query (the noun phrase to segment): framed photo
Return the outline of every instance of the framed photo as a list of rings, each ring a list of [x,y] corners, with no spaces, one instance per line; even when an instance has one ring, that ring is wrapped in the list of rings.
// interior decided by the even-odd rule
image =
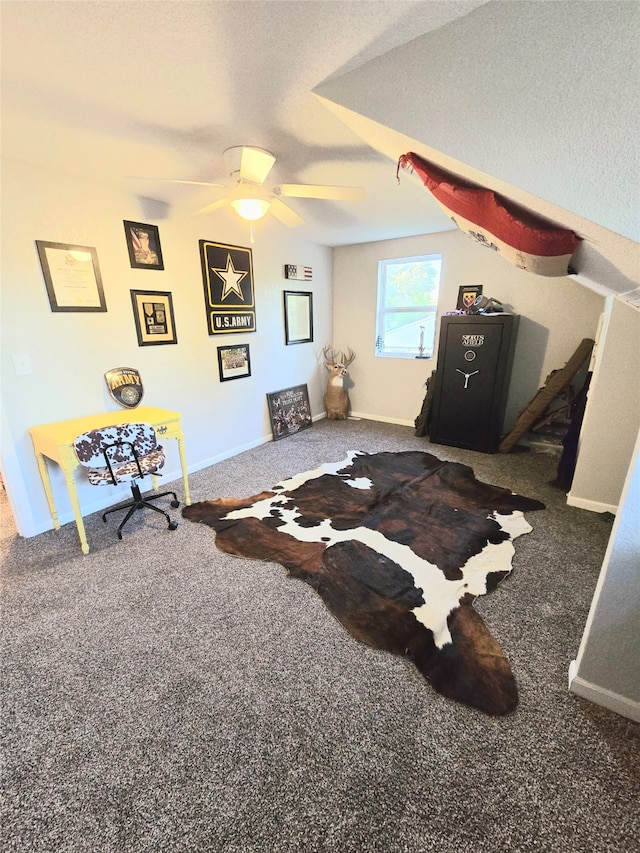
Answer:
[[[106,312],[107,308],[100,273],[96,249],[90,247],[35,240],[52,312]]]
[[[123,220],[131,267],[141,269],[164,270],[158,227],[151,225]]]
[[[307,386],[306,384],[267,394],[267,399],[272,432],[274,441],[290,435],[312,426],[312,421]]]
[[[285,339],[286,345],[290,345],[309,342],[313,342],[313,296],[312,292],[284,291],[284,307]]]
[[[139,346],[145,346],[165,344],[177,344],[177,338],[171,292],[157,292],[145,290],[130,290]]]
[[[251,375],[249,345],[245,344],[217,348],[220,380],[221,382],[232,380]]]
[[[468,310],[473,304],[475,300],[483,291],[483,285],[470,285],[459,287],[456,309],[459,310]]]

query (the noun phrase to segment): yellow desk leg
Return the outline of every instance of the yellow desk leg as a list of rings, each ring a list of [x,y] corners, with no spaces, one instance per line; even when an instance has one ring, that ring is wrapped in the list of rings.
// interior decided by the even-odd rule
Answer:
[[[188,479],[184,441],[182,437],[177,438],[183,478],[185,498],[185,503],[187,506],[191,504]]]
[[[89,554],[89,548],[79,502],[76,483],[72,473],[64,472],[65,478],[74,515],[83,554]]]
[[[37,453],[36,457],[39,470],[50,512],[54,525],[54,529],[60,529],[60,524],[55,503],[48,469],[45,457],[41,453]]]

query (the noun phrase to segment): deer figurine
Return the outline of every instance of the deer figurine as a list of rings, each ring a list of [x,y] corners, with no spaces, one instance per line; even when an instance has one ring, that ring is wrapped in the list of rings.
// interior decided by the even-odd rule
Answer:
[[[324,401],[328,419],[344,420],[348,418],[350,405],[349,397],[344,385],[345,378],[348,374],[348,368],[355,358],[355,353],[349,348],[347,353],[334,354],[333,348],[327,345],[322,349],[325,360],[325,366],[329,372],[329,376]]]

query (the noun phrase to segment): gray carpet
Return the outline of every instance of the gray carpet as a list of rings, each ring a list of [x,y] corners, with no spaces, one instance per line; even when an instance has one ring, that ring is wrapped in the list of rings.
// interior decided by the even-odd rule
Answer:
[[[577,651],[611,528],[611,519],[566,506],[565,494],[551,486],[558,460],[545,454],[484,455],[430,444],[408,428],[364,421],[320,422],[300,434],[252,450],[189,477],[193,500],[251,494],[323,462],[341,460],[349,450],[382,451],[422,449],[472,466],[478,478],[544,501],[548,510],[528,514],[534,532],[517,539],[513,573],[498,589],[475,604],[510,660],[520,691],[520,709],[508,718],[492,718],[437,695],[409,662],[358,643],[334,620],[310,586],[288,578],[280,566],[232,557],[216,550],[211,529],[184,521],[169,533],[160,514],[140,513],[118,542],[113,515],[106,526],[98,513],[86,519],[91,554],[82,556],[73,523],[25,541],[4,525],[2,682],[3,690],[3,851],[154,851],[229,851],[235,853],[309,851],[384,853],[538,851],[614,853],[640,850],[640,726],[568,693],[567,668]]]

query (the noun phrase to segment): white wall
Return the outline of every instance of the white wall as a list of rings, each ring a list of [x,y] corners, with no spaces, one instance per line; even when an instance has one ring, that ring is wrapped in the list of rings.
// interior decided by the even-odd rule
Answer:
[[[294,231],[271,219],[256,224],[253,257],[257,320],[257,333],[213,336],[207,334],[198,240],[205,239],[249,247],[249,227],[228,210],[200,218],[177,218],[156,206],[154,218],[149,203],[71,177],[4,160],[2,166],[2,468],[20,532],[27,537],[52,526],[27,427],[87,414],[119,409],[107,392],[103,373],[112,367],[131,366],[140,370],[145,387],[144,404],[182,411],[188,468],[192,471],[271,438],[265,393],[307,382],[313,417],[323,414],[324,370],[317,355],[332,335],[331,249],[297,239]],[[108,309],[107,313],[51,313],[34,240],[96,246]],[[173,293],[178,345],[138,347],[129,290],[145,288]],[[282,292],[287,288],[313,291],[315,343],[287,347],[284,343]],[[123,219],[159,225],[165,271],[131,269],[125,242]],[[242,342],[250,345],[252,377],[219,383],[217,345]],[[52,484],[63,524],[72,518],[64,481],[54,465]],[[80,501],[87,512],[105,504],[106,491],[81,482]],[[293,283],[283,279],[285,262],[312,266],[313,281]],[[167,442],[167,476],[179,477],[179,462],[175,442]],[[34,370],[30,375],[16,376],[12,354],[27,354]]]
[[[617,298],[608,298],[604,324],[594,359],[595,363],[584,418],[574,478],[568,497],[569,504],[601,512],[616,512],[640,424],[640,310]]]
[[[623,715],[640,722],[640,682],[638,660],[638,637],[640,633],[640,585],[638,581],[638,569],[640,558],[640,434],[638,431],[633,458],[625,484],[621,511],[615,521],[577,658],[570,667],[570,688],[573,692]]]
[[[441,252],[443,257],[439,313],[455,309],[459,285],[482,284],[484,294],[495,298],[521,318],[505,419],[505,432],[512,427],[518,414],[530,401],[551,371],[564,366],[583,338],[595,338],[599,316],[603,308],[604,299],[567,278],[544,278],[518,269],[475,243],[459,231],[449,232],[336,248],[334,252],[334,340],[337,347],[351,346],[358,354],[350,369],[353,386],[350,392],[353,413],[365,417],[412,425],[420,410],[425,392],[424,383],[436,366],[437,342],[433,358],[425,360],[376,358],[374,353],[376,313],[377,263],[379,259]]]

